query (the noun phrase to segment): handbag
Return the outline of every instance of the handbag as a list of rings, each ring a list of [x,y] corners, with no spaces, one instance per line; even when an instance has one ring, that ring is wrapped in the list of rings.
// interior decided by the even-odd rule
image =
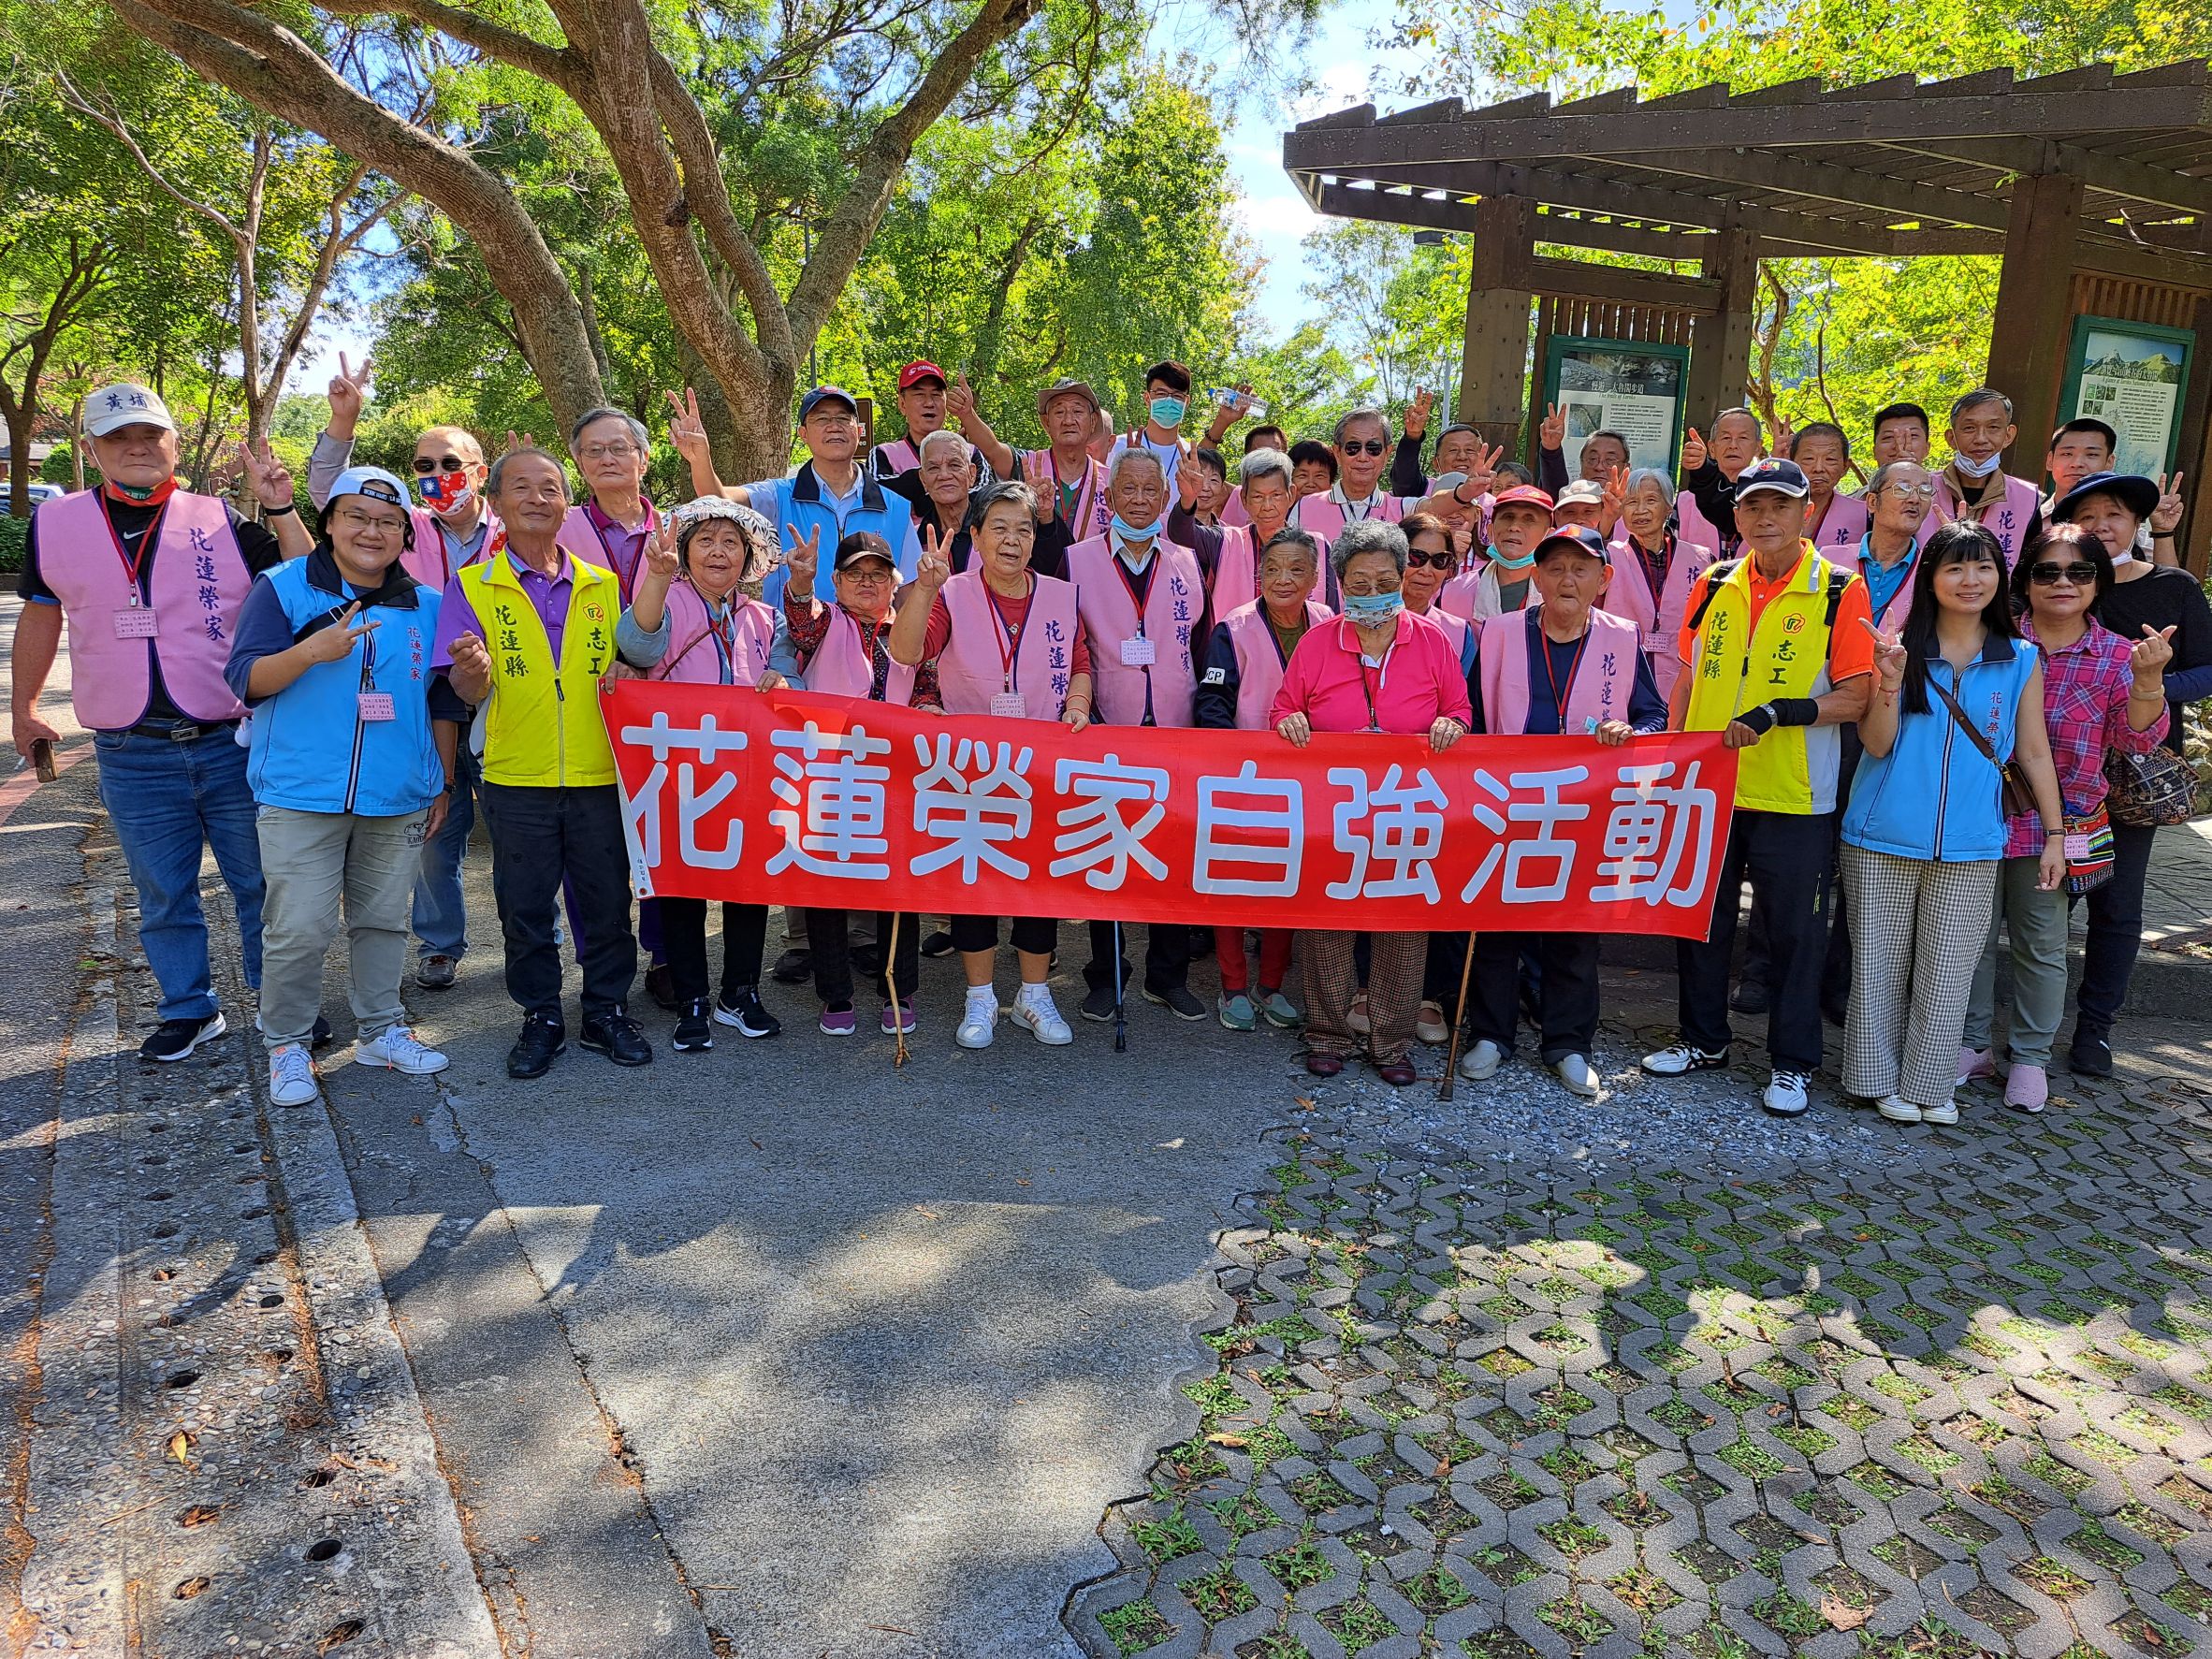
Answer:
[[[1953,720],[1971,740],[1980,754],[1999,769],[2001,808],[2006,820],[2039,811],[2032,789],[2017,764],[2009,759],[2000,761],[1989,740],[1979,731],[1949,691],[1941,685],[1931,674],[1927,677],[1926,685],[1941,698]]]
[[[2117,749],[2107,750],[2104,768],[2108,785],[2107,805],[2111,821],[2125,826],[2143,827],[2178,824],[2194,815],[2197,777],[2182,758],[2161,744],[2144,754],[2128,754]]]
[[[2067,815],[2064,819],[2064,849],[2066,863],[2063,890],[2069,896],[2079,897],[2105,884],[2115,872],[2115,844],[2106,807],[2102,804],[2093,813],[2084,816]]]

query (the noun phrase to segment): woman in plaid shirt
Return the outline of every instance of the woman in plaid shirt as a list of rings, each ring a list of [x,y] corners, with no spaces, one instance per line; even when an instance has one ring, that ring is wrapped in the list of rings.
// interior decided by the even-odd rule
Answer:
[[[2105,757],[2109,749],[2139,754],[2154,749],[2169,727],[2161,676],[2173,651],[2166,633],[2148,633],[2131,644],[2105,628],[2089,614],[2094,604],[2115,582],[2114,561],[2102,543],[2085,530],[2064,523],[2044,532],[2027,548],[2012,573],[2013,592],[2026,606],[2020,632],[2043,656],[2045,709],[2052,756],[2069,821],[2095,816],[2106,797]],[[2014,985],[2004,1104],[2021,1112],[2040,1113],[2048,1096],[2047,1070],[2065,999],[2068,896],[2063,890],[2041,891],[2036,880],[2044,830],[2032,812],[2011,820],[1986,953],[1975,976],[1959,1060],[1959,1081],[1997,1075],[1991,1042],[1999,930],[2009,921]]]

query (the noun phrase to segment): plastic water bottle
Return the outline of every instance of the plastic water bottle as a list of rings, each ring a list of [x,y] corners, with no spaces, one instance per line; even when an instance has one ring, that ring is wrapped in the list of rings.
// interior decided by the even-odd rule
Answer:
[[[1236,411],[1242,415],[1256,419],[1264,419],[1269,412],[1267,405],[1231,388],[1217,387],[1210,388],[1209,395],[1217,406]]]

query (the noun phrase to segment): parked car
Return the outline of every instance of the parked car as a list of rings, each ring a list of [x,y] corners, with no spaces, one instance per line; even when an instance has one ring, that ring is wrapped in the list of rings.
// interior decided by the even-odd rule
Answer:
[[[33,481],[29,486],[29,497],[33,508],[48,501],[57,499],[66,493],[63,486],[48,482]],[[13,493],[4,483],[0,483],[0,516],[13,513]]]

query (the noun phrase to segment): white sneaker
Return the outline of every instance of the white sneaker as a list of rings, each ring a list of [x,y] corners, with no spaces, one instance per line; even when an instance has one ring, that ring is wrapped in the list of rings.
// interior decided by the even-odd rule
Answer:
[[[1583,1098],[1595,1099],[1600,1093],[1598,1078],[1587,1056],[1579,1054],[1567,1055],[1551,1068],[1569,1091]]]
[[[1762,1093],[1761,1104],[1769,1113],[1780,1116],[1794,1116],[1801,1114],[1809,1109],[1808,1080],[1805,1074],[1777,1069],[1771,1074],[1769,1083]]]
[[[1894,1093],[1882,1098],[1877,1103],[1877,1110],[1881,1116],[1888,1121],[1910,1124],[1923,1121],[1924,1114],[1921,1107]]]
[[[994,991],[987,987],[974,987],[968,992],[964,1014],[955,1031],[955,1043],[964,1049],[978,1050],[989,1047],[993,1042],[1000,1008]]]
[[[1668,1077],[1683,1075],[1694,1070],[1724,1070],[1729,1062],[1726,1049],[1715,1052],[1703,1051],[1684,1041],[1679,1041],[1664,1049],[1645,1055],[1640,1062],[1641,1069],[1651,1074]]]
[[[1921,1106],[1920,1111],[1920,1122],[1937,1125],[1956,1125],[1959,1119],[1958,1109],[1955,1099],[1948,1099],[1939,1104]]]
[[[272,1105],[289,1107],[310,1104],[318,1098],[318,1087],[313,1063],[305,1045],[294,1043],[283,1046],[269,1053],[269,1095]]]
[[[422,1043],[407,1026],[390,1026],[373,1041],[357,1040],[352,1055],[357,1064],[392,1070],[408,1075],[426,1076],[442,1072],[450,1064],[446,1055]]]
[[[1029,1028],[1039,1042],[1048,1046],[1063,1046],[1073,1042],[1072,1030],[1056,1009],[1048,988],[1025,986],[1011,1009],[1010,1017]]]
[[[1463,1078],[1477,1082],[1486,1081],[1494,1076],[1501,1067],[1505,1057],[1499,1044],[1488,1039],[1477,1041],[1462,1057],[1458,1070]]]

